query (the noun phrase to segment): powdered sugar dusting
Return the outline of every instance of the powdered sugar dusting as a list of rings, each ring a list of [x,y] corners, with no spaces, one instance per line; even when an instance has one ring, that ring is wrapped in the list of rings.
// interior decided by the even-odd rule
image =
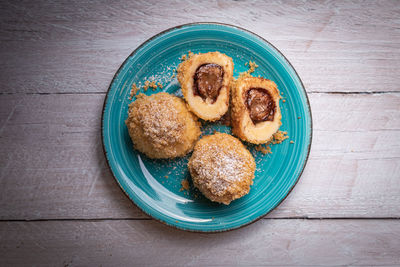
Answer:
[[[219,145],[212,145],[208,147],[208,152],[205,151],[198,157],[193,161],[193,165],[201,178],[202,181],[197,181],[206,183],[211,192],[216,195],[223,195],[227,189],[233,182],[242,180],[245,174],[242,172],[243,166],[242,167],[243,162],[238,156],[231,152],[224,152]],[[203,163],[208,161],[212,164],[205,164]]]
[[[141,106],[136,119],[139,121],[143,128],[144,135],[151,139],[155,147],[160,147],[175,143],[180,141],[185,128],[184,124],[178,117],[178,112],[174,105],[173,101],[171,97],[166,97],[162,98],[160,97],[144,103]]]
[[[205,186],[213,195],[221,197],[225,195],[233,190],[237,190],[237,185],[250,184],[253,175],[251,166],[254,166],[254,162],[251,162],[252,158],[250,154],[242,153],[247,150],[243,147],[238,146],[234,141],[241,142],[232,138],[234,140],[226,140],[223,142],[217,139],[211,140],[209,138],[208,142],[203,142],[197,145],[190,161],[189,166],[191,173],[195,175],[194,183],[200,186]],[[218,133],[216,135],[224,135]],[[241,151],[239,148],[245,149]]]

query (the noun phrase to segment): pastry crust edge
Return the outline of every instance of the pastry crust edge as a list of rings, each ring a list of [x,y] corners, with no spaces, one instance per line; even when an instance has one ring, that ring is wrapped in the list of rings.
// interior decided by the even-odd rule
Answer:
[[[215,121],[219,119],[228,111],[230,95],[230,83],[232,79],[234,65],[231,57],[228,56],[219,52],[197,53],[187,60],[181,63],[178,68],[178,80],[181,85],[182,93],[190,110],[201,119],[209,121]],[[222,85],[217,99],[214,103],[206,102],[199,96],[195,96],[193,93],[193,77],[198,67],[204,64],[210,64],[208,63],[218,64],[224,69],[224,75]]]

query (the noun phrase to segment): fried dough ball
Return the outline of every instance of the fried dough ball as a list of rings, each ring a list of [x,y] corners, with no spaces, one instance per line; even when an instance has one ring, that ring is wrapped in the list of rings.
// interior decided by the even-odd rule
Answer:
[[[187,108],[183,100],[167,93],[162,92],[148,96],[140,94],[134,102],[129,105],[129,111],[128,118],[125,122],[129,130],[129,134],[136,149],[151,158],[172,158],[184,156],[192,150],[201,133],[200,128],[200,124],[197,119]]]
[[[252,155],[238,139],[230,135],[223,133],[216,133],[216,134],[202,137],[195,146],[194,151],[189,161],[188,166],[193,182],[194,186],[198,188],[206,197],[212,201],[222,203],[228,205],[232,201],[241,197],[248,193],[253,182],[254,174],[256,166],[255,161]]]

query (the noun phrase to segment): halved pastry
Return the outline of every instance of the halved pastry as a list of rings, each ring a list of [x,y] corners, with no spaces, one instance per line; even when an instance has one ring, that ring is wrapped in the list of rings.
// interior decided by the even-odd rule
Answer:
[[[217,52],[210,52],[203,54],[196,54],[180,64],[178,68],[178,80],[181,85],[183,95],[188,105],[190,110],[200,118],[205,120],[214,121],[222,117],[228,111],[230,92],[230,83],[233,73],[233,63],[232,59],[224,54]]]
[[[274,133],[277,132],[281,124],[281,114],[279,104],[280,95],[277,86],[273,81],[262,78],[250,77],[237,79],[235,86],[232,89],[232,127],[233,125],[232,132],[242,140],[255,144],[261,144],[270,141]]]

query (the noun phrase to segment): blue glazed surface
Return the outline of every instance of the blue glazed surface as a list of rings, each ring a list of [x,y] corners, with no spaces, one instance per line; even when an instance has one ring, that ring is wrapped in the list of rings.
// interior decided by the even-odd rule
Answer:
[[[186,230],[208,232],[231,230],[246,225],[265,215],[273,209],[287,196],[298,180],[307,161],[312,135],[312,124],[310,108],[306,94],[300,79],[291,65],[273,46],[261,38],[245,30],[233,26],[209,23],[185,25],[168,30],[148,40],[126,59],[111,83],[104,105],[102,124],[103,143],[109,165],[115,178],[121,187],[133,202],[148,215],[169,225]],[[195,53],[202,52],[219,51],[233,58],[235,77],[249,68],[244,64],[250,60],[257,62],[259,66],[253,74],[273,80],[278,86],[286,102],[280,102],[282,114],[282,125],[280,129],[288,132],[289,138],[281,144],[272,146],[272,154],[265,155],[255,150],[254,146],[246,144],[255,157],[257,167],[254,182],[248,195],[232,202],[229,206],[213,203],[203,197],[192,185],[186,164],[190,155],[183,158],[168,160],[151,160],[134,150],[125,123],[127,116],[130,91],[133,83],[138,84],[153,78],[163,83],[163,88],[153,91],[149,89],[144,94],[151,94],[162,91],[180,95],[180,87],[175,78],[171,78],[174,70],[180,62],[179,58],[190,50]],[[210,123],[202,125],[203,134],[211,134],[214,130],[230,133],[230,127]],[[180,190],[182,179],[188,179],[191,186],[190,190]]]

